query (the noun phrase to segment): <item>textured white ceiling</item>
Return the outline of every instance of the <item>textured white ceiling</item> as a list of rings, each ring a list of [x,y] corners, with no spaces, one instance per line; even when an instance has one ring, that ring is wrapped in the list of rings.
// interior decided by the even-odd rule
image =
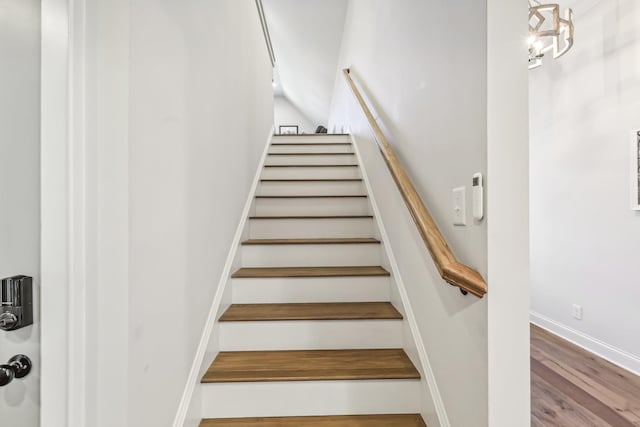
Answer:
[[[315,124],[327,124],[340,49],[348,0],[263,0],[264,7],[276,59],[276,65],[282,93]]]

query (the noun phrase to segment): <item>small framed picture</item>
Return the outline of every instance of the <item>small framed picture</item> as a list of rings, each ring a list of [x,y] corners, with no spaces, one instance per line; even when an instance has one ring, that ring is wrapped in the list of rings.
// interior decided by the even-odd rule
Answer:
[[[298,126],[296,125],[283,125],[279,126],[279,134],[289,135],[292,134],[298,134]]]
[[[637,129],[632,132],[631,143],[631,185],[632,209],[640,211],[640,129]]]

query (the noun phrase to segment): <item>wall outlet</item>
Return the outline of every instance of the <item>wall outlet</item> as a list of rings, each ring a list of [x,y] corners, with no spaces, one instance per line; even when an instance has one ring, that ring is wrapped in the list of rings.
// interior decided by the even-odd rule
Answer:
[[[572,317],[578,320],[582,320],[583,316],[583,309],[581,305],[573,304],[572,309]]]

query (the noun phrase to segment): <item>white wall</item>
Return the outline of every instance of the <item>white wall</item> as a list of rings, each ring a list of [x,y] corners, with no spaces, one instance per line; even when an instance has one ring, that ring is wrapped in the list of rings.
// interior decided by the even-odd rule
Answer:
[[[478,270],[488,282],[489,292],[483,300],[464,296],[441,280],[379,154],[363,116],[338,71],[330,118],[330,132],[353,131],[369,173],[372,185],[435,376],[437,388],[446,413],[438,422],[457,427],[508,427],[529,425],[530,419],[528,316],[528,202],[527,73],[523,42],[526,38],[526,4],[505,0],[449,2],[350,0],[347,15],[339,68],[350,67],[376,117],[444,235],[460,261]],[[485,221],[475,222],[471,215],[471,177],[476,171],[485,174]],[[452,188],[467,186],[467,227],[452,226]],[[429,425],[438,425],[428,404],[423,408]]]
[[[34,325],[17,331],[0,331],[0,363],[5,363],[15,354],[27,354],[34,363],[34,369],[28,377],[15,381],[0,389],[0,417],[2,424],[26,427],[35,427],[39,426],[40,386],[40,324],[38,304],[40,281],[40,68],[40,2],[35,0],[0,0],[0,59],[3,64],[0,69],[0,194],[2,205],[0,212],[0,278],[21,274],[34,276]]]
[[[347,0],[263,0],[264,7],[282,85],[281,89],[295,107],[317,124],[327,125],[334,81],[334,73],[338,58],[343,31]]]
[[[640,318],[637,307],[640,294],[638,283],[638,255],[640,251],[640,213],[631,211],[629,158],[631,129],[640,127],[640,4],[633,0],[569,0],[561,4],[574,9],[576,26],[576,41],[573,49],[557,61],[547,60],[542,67],[530,72],[531,108],[531,281],[531,307],[534,321],[614,361],[640,373]],[[584,320],[575,320],[571,315],[573,303],[581,305],[584,311]]]
[[[87,165],[87,311],[86,424],[98,427],[134,425],[170,425],[175,415],[228,251],[260,156],[273,122],[271,67],[254,1],[248,0],[197,1],[117,0],[107,2],[88,0],[87,5],[86,119],[88,148],[85,154]]]
[[[470,206],[470,184],[474,172],[487,172],[486,23],[486,5],[481,2],[431,3],[420,0],[353,0],[349,2],[339,67],[350,66],[356,80],[361,84],[389,139],[450,245],[461,261],[479,270],[483,276],[487,276],[487,230],[485,222],[474,223],[469,209],[467,227],[456,227],[452,225],[451,189],[463,185],[467,186],[468,209]],[[389,237],[413,308],[451,425],[458,427],[479,427],[487,425],[487,300],[461,295],[457,289],[447,285],[440,279],[429,255],[376,149],[365,120],[339,72],[337,77],[330,119],[330,131],[352,131],[356,136]],[[444,33],[449,43],[433,43],[443,38]]]
[[[130,303],[129,299],[129,249],[130,227],[128,218],[130,201],[129,152],[129,112],[130,0],[113,0],[108,2],[88,0],[84,4],[86,11],[82,10],[83,2],[74,3],[73,17],[86,16],[86,22],[72,22],[74,32],[78,34],[77,46],[71,47],[79,50],[85,42],[84,59],[81,52],[74,52],[76,61],[84,64],[79,66],[78,76],[70,76],[73,84],[85,78],[84,97],[78,100],[77,125],[84,128],[86,144],[85,152],[75,152],[73,156],[84,156],[86,175],[77,178],[85,187],[86,206],[84,214],[86,240],[84,249],[86,258],[75,260],[78,264],[84,261],[87,277],[85,335],[86,361],[84,410],[72,426],[90,425],[104,427],[127,424],[130,393],[128,389],[130,348],[128,331]],[[84,31],[87,40],[81,40]]]
[[[487,136],[487,156],[488,288],[488,364],[489,427],[529,426],[531,421],[530,410],[530,350],[528,309],[529,305],[529,164],[527,67],[525,42],[527,38],[527,3],[510,0],[489,0],[487,4],[488,29]]]
[[[274,96],[274,105],[275,131],[279,133],[279,126],[295,125],[299,125],[299,133],[314,133],[317,126],[310,120],[284,96]]]
[[[254,1],[225,0],[216,2],[159,0],[138,0],[132,3],[131,20],[129,146],[130,209],[129,368],[129,425],[167,425],[173,419],[188,376],[221,273],[261,154],[273,120],[271,69]]]

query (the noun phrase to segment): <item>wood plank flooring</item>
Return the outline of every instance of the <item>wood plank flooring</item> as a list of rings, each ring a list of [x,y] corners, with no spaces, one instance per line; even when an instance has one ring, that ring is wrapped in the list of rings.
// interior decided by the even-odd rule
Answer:
[[[406,354],[402,349],[374,349],[370,350],[312,350],[276,351],[220,352],[202,379],[202,383],[221,382],[303,381],[349,380],[394,379],[419,379],[420,375]]]
[[[531,330],[531,376],[532,408],[531,427],[640,427],[640,378],[542,329],[532,325]]]
[[[308,417],[266,418],[225,419],[213,420],[204,420],[199,427],[427,427],[420,415],[362,415],[360,416],[342,416]]]

